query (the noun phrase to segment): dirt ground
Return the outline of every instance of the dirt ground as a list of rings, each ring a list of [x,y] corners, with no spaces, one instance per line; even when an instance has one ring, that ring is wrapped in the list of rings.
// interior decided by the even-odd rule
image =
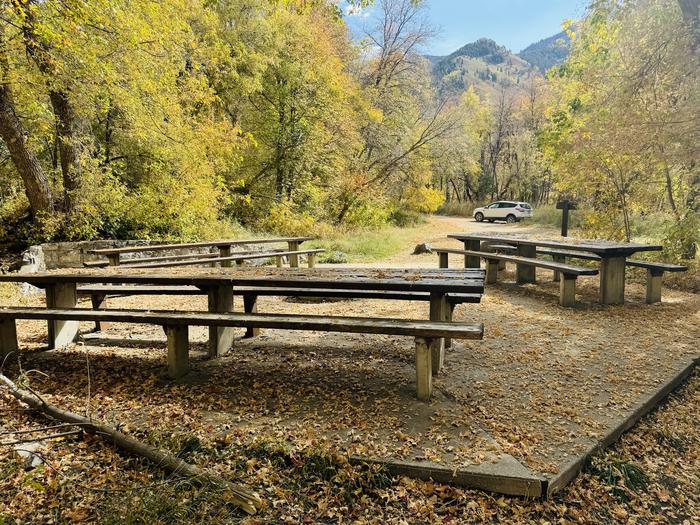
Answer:
[[[627,305],[611,307],[597,305],[597,278],[579,278],[577,309],[557,307],[558,286],[551,282],[551,272],[538,270],[537,285],[515,286],[510,266],[498,285],[489,286],[481,304],[458,306],[454,319],[485,323],[483,341],[457,342],[447,351],[445,370],[435,378],[435,396],[429,404],[415,400],[414,348],[411,339],[385,336],[269,331],[256,338],[237,341],[231,352],[219,360],[205,360],[206,328],[192,328],[194,372],[185,380],[173,383],[164,378],[165,358],[163,330],[155,326],[120,325],[102,333],[88,335],[78,344],[60,352],[41,352],[46,326],[37,322],[19,322],[19,334],[23,347],[22,368],[42,371],[32,376],[32,385],[51,402],[122,425],[123,430],[146,436],[156,428],[160,434],[191,433],[210,446],[222,443],[248,447],[262,439],[296,448],[321,447],[339,454],[418,461],[453,469],[474,468],[498,472],[500,468],[541,477],[552,477],[663,384],[700,355],[700,295],[664,290],[663,304],[645,305],[643,285],[628,284]],[[426,318],[428,307],[426,303],[375,301],[301,302],[275,298],[260,298],[259,311],[386,317]],[[371,267],[437,267],[436,255],[410,256],[414,244],[426,241],[435,246],[459,246],[446,240],[446,233],[471,230],[500,232],[513,230],[512,226],[473,223],[460,218],[434,218],[406,242],[406,251]],[[109,307],[206,310],[204,297],[134,297],[111,299]],[[516,232],[546,236],[552,232],[520,226]],[[6,366],[11,376],[18,373],[18,365],[14,361]],[[41,298],[35,296],[22,302],[39,305]]]

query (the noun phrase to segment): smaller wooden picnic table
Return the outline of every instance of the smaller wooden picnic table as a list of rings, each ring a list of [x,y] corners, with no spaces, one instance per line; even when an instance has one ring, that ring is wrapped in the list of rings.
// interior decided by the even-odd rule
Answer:
[[[626,259],[635,253],[645,251],[662,251],[662,246],[645,244],[623,243],[601,240],[578,240],[572,239],[565,241],[544,240],[511,236],[476,233],[457,233],[447,235],[464,243],[465,250],[480,251],[481,242],[505,244],[515,246],[519,256],[536,258],[537,252],[537,247],[542,247],[596,254],[600,259],[600,288],[599,299],[601,304],[624,304],[625,275]],[[535,266],[518,265],[516,270],[518,283],[535,282]],[[465,268],[478,268],[480,264],[480,257],[465,256]]]
[[[310,237],[285,237],[281,238],[270,238],[239,240],[241,239],[174,244],[149,245],[131,246],[116,248],[94,249],[87,253],[106,256],[111,267],[120,265],[120,257],[122,254],[143,252],[198,248],[211,248],[215,247],[219,249],[220,257],[232,257],[231,247],[236,246],[255,244],[264,244],[287,243],[290,252],[298,251],[301,244],[304,242],[313,239]],[[298,267],[298,255],[290,254],[290,266],[294,267]],[[222,263],[223,266],[227,266],[231,263]]]

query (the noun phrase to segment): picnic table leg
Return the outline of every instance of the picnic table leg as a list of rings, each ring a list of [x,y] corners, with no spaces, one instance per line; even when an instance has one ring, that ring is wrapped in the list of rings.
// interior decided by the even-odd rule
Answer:
[[[646,297],[646,304],[652,304],[661,302],[662,281],[663,271],[648,269],[647,272]]]
[[[16,321],[13,319],[4,319],[0,321],[0,360],[4,360],[7,355],[14,352],[17,352],[19,348],[18,344],[16,328]]]
[[[445,305],[444,314],[445,314],[444,319],[447,322],[452,322],[455,308],[456,304],[448,301]],[[445,338],[445,350],[452,347],[452,338]]]
[[[244,309],[245,313],[257,313],[257,302],[258,296],[253,294],[244,294],[243,297],[244,305]],[[260,335],[260,328],[256,327],[247,327],[245,332],[244,338],[249,338],[256,337]]]
[[[283,256],[276,256],[276,267],[281,268],[283,267]]]
[[[290,267],[295,268],[299,268],[299,257],[295,254],[290,254],[289,257],[289,261]],[[289,251],[298,251],[299,249],[300,243],[296,241],[288,241],[288,247]]]
[[[448,307],[446,298],[443,293],[431,292],[430,297],[430,321],[445,321],[445,311]],[[433,375],[437,375],[440,371],[444,363],[445,345],[445,338],[435,338],[431,340],[432,371]]]
[[[167,345],[168,353],[167,358],[169,378],[176,379],[186,375],[189,371],[189,351],[188,326],[164,326],[167,337]]]
[[[428,339],[415,338],[416,356],[416,388],[417,398],[422,401],[429,401],[432,393],[432,362],[431,351],[432,341]]]
[[[219,251],[219,256],[223,258],[224,257],[230,257],[231,255],[231,246],[220,246],[218,247]],[[228,260],[230,261],[221,261],[220,263],[221,267],[231,267],[232,265],[232,261]]]
[[[120,264],[120,255],[121,254],[118,253],[114,254],[108,254],[107,257],[110,266],[119,266]]]
[[[534,266],[526,265],[516,264],[516,281],[518,284],[531,283],[536,283],[536,270]],[[517,245],[517,255],[519,256],[536,259],[536,247],[527,245]]]
[[[47,308],[55,308],[59,309],[74,308],[77,306],[77,296],[76,283],[55,283],[47,286],[46,291],[46,302]],[[73,342],[77,336],[79,328],[79,321],[50,320],[48,323],[48,345],[50,349],[62,348]]]
[[[577,276],[569,274],[562,274],[560,281],[560,293],[559,304],[563,307],[571,307],[575,306],[575,288]]]
[[[625,257],[610,257],[601,259],[600,276],[600,295],[599,299],[601,304],[613,305],[618,304],[624,304],[625,276]]]
[[[209,326],[209,357],[216,357],[224,355],[233,345],[235,334],[233,327],[223,327]],[[233,297],[233,288],[230,286],[213,286],[208,289],[208,310],[212,313],[228,313],[233,311],[234,302]]]
[[[563,256],[557,255],[553,255],[555,256],[552,256],[554,262],[558,263],[562,263],[562,264],[566,262],[566,258]],[[560,282],[561,276],[560,271],[554,269],[553,274],[553,282]]]
[[[307,255],[307,260],[308,268],[314,268],[315,266],[316,253],[310,253],[308,254]]]
[[[476,256],[465,255],[465,259],[464,268],[480,268],[480,257]],[[474,251],[479,251],[481,246],[480,240],[470,240],[468,239],[463,241],[464,247],[465,250]]]
[[[449,267],[449,255],[450,254],[442,252],[444,253],[439,253],[439,268],[444,269],[450,268]]]
[[[107,294],[91,294],[90,298],[91,298],[92,309],[97,310],[103,309],[107,308]],[[110,323],[103,321],[99,321],[95,321],[95,331],[100,332],[108,329]]]
[[[486,284],[493,284],[497,283],[498,278],[499,262],[501,261],[494,259],[487,259],[486,262],[487,266],[486,279]]]

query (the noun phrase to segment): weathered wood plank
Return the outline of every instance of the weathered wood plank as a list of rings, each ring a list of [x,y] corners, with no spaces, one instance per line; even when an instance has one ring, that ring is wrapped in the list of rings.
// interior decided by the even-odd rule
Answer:
[[[658,272],[652,269],[647,269],[646,296],[646,304],[653,304],[661,302],[662,286],[662,278],[663,272]]]
[[[430,346],[432,362],[432,374],[435,375],[439,374],[444,364],[445,348],[445,338],[437,338],[430,341]],[[430,302],[430,311],[429,316],[431,321],[445,321],[446,311],[448,307],[444,295],[439,293],[431,293]]]
[[[606,257],[601,260],[600,271],[600,279],[599,300],[601,304],[611,305],[624,304],[625,280],[625,257]]]
[[[458,339],[481,339],[483,335],[483,324],[419,320],[324,316],[277,314],[253,314],[168,311],[110,310],[95,311],[88,309],[54,309],[23,307],[0,308],[0,319],[40,319],[90,321],[101,320],[115,322],[155,324],[165,326],[205,326],[279,328],[291,330],[303,330],[393,335],[421,337],[427,338],[450,337]]]
[[[684,272],[688,270],[688,266],[667,263],[659,262],[648,261],[634,260],[626,260],[626,266],[643,268],[646,269],[657,270],[665,272]]]
[[[290,265],[292,257],[296,257],[298,262],[298,255],[322,253],[324,249],[316,249],[312,250],[284,251],[271,251],[242,254],[230,255],[211,258],[205,258],[186,260],[180,260],[167,262],[145,263],[136,263],[122,264],[122,267],[135,268],[164,268],[219,263],[224,267],[230,267],[232,262],[240,263],[247,260],[264,259],[285,256],[290,256]],[[223,247],[222,250],[230,254],[230,248]]]
[[[559,304],[563,307],[573,307],[575,304],[575,293],[576,277],[569,274],[564,274],[560,280],[560,291]]]
[[[408,291],[421,292],[442,291],[450,293],[483,293],[484,272],[479,270],[474,273],[462,273],[449,270],[441,270],[437,273],[409,271],[391,274],[385,273],[383,278],[379,270],[375,277],[371,270],[358,276],[328,273],[324,270],[317,274],[318,270],[306,270],[302,273],[275,270],[275,274],[237,272],[224,274],[204,274],[198,275],[139,273],[130,273],[125,270],[113,273],[91,273],[87,270],[69,273],[0,274],[0,282],[26,282],[43,288],[54,283],[117,284],[164,285],[168,286],[185,285],[203,287],[227,284],[234,286],[244,286],[274,288],[287,288],[300,287],[310,289],[334,289],[388,291]]]
[[[280,238],[248,239],[225,240],[189,243],[131,246],[119,248],[110,248],[90,250],[88,253],[97,254],[116,254],[133,253],[147,251],[158,251],[176,249],[184,249],[204,247],[235,246],[249,244],[258,244],[285,243],[291,241],[302,243],[312,239],[312,237],[284,237]]]

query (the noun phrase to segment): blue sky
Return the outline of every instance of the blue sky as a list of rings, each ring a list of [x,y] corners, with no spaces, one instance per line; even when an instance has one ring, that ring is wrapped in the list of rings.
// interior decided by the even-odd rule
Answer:
[[[488,37],[515,52],[519,52],[530,44],[561,31],[561,22],[566,18],[576,19],[583,15],[588,2],[584,0],[427,0],[427,12],[431,23],[439,29],[439,34],[425,51],[427,54],[446,55],[466,44],[482,37]],[[347,17],[348,23],[356,34],[361,34],[363,26],[371,25],[372,16],[376,16],[376,7],[367,12]]]

